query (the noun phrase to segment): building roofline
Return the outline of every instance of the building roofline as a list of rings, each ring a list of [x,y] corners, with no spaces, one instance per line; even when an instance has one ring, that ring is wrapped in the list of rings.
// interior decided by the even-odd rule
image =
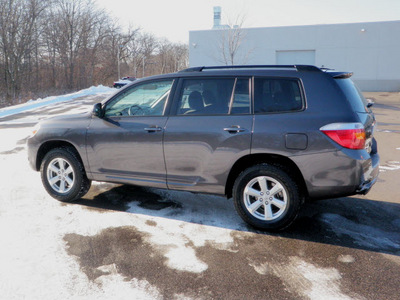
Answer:
[[[337,23],[315,24],[310,24],[288,25],[267,26],[263,27],[244,27],[241,29],[248,30],[271,29],[284,28],[289,28],[310,27],[335,26],[356,25],[366,25],[370,24],[389,23],[399,23],[400,25],[400,20],[387,20],[383,21],[379,21],[359,22]],[[189,33],[192,32],[201,32],[212,31],[225,30],[223,29],[203,29],[199,30],[190,30]]]

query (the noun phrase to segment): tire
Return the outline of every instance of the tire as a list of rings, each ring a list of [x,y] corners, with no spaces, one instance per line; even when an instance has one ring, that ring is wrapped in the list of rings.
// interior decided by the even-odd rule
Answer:
[[[281,166],[263,164],[259,164],[244,170],[237,178],[234,184],[233,191],[233,198],[235,207],[240,217],[249,224],[259,229],[271,231],[280,231],[290,226],[297,216],[301,206],[302,200],[299,189],[296,183]]]
[[[73,148],[55,148],[47,153],[42,161],[40,170],[42,182],[47,192],[54,198],[63,202],[72,202],[78,200],[87,193],[91,186],[91,182],[87,177],[83,165]]]

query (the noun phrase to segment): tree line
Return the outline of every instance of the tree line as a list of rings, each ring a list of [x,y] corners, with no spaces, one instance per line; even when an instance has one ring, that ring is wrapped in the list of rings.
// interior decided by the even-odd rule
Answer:
[[[174,72],[188,66],[188,45],[174,43],[145,32],[139,28],[123,28],[93,1],[89,0],[0,0],[0,106],[4,106],[19,103],[29,99],[73,91],[100,84],[109,85],[120,76],[130,76],[141,77],[156,74]]]

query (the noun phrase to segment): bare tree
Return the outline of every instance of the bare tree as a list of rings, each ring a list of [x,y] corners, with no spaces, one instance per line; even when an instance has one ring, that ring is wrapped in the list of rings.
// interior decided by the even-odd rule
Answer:
[[[219,55],[216,59],[226,65],[245,64],[246,63],[252,51],[243,52],[243,45],[246,41],[246,31],[242,28],[245,20],[245,15],[237,15],[233,22],[228,18],[228,23],[224,28],[219,30],[220,32],[217,45]]]
[[[137,71],[139,62],[139,58],[141,57],[140,34],[140,28],[134,28],[130,27],[126,33],[120,36],[121,40],[118,46],[120,47],[120,58],[126,65],[126,70],[130,75],[129,68],[131,66],[133,66],[133,75],[137,77]]]
[[[146,69],[147,65],[151,64],[155,64],[154,63],[151,59],[153,57],[158,46],[158,42],[154,35],[149,33],[145,33],[141,35],[140,40],[141,53],[142,65],[141,64],[142,70],[142,77],[143,77],[150,74],[149,70]]]
[[[187,68],[189,64],[189,54],[188,45],[186,44],[175,44],[172,50],[173,52],[174,69],[173,70],[174,72]]]
[[[52,18],[58,33],[56,43],[57,51],[60,56],[64,68],[66,84],[67,88],[72,90],[75,85],[75,70],[80,53],[87,45],[88,39],[93,32],[94,22],[96,22],[96,13],[98,12],[90,0],[56,0]]]
[[[39,0],[31,0],[27,1],[19,0],[0,0],[0,45],[4,76],[4,83],[6,94],[6,100],[12,103],[18,98],[21,90],[22,79],[25,71],[27,71],[29,64],[29,56],[33,47],[34,39],[35,22],[45,7]]]
[[[171,63],[172,49],[173,45],[167,40],[163,39],[159,41],[158,46],[158,51],[157,58],[161,71],[162,74],[167,73],[167,69],[168,69],[170,61]]]
[[[157,62],[159,71],[159,73],[166,73],[175,72],[186,67],[188,64],[188,48],[186,45],[176,44],[172,43],[165,39],[161,39],[159,43],[158,50],[156,57]]]
[[[135,35],[130,38],[126,46],[127,52],[125,59],[129,67],[130,66],[132,70],[133,69],[131,74],[135,77],[138,77],[138,70],[142,55],[141,51],[140,38],[140,29],[135,30]]]
[[[118,71],[117,67],[120,63],[121,74],[144,76],[175,71],[188,65],[188,53],[186,45],[174,44],[165,39],[158,39],[154,35],[144,32],[138,28],[130,28],[125,31],[103,11],[98,9],[94,0],[0,0],[0,106],[12,104],[18,99],[29,99],[39,95],[41,97],[48,95],[84,88],[94,84],[111,84],[117,77]]]

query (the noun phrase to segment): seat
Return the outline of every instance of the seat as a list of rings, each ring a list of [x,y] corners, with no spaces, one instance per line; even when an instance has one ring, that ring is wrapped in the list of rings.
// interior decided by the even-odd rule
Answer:
[[[220,114],[224,114],[228,113],[229,105],[229,101],[228,97],[226,100],[228,101],[224,101],[224,97],[218,96],[220,97],[216,98],[213,92],[209,90],[204,90],[203,95],[204,101],[206,105],[204,108],[204,114],[215,115]]]
[[[194,92],[191,92],[188,98],[188,104],[190,109],[183,114],[197,114],[204,110],[204,104],[203,99],[201,93],[197,91],[192,91]]]

